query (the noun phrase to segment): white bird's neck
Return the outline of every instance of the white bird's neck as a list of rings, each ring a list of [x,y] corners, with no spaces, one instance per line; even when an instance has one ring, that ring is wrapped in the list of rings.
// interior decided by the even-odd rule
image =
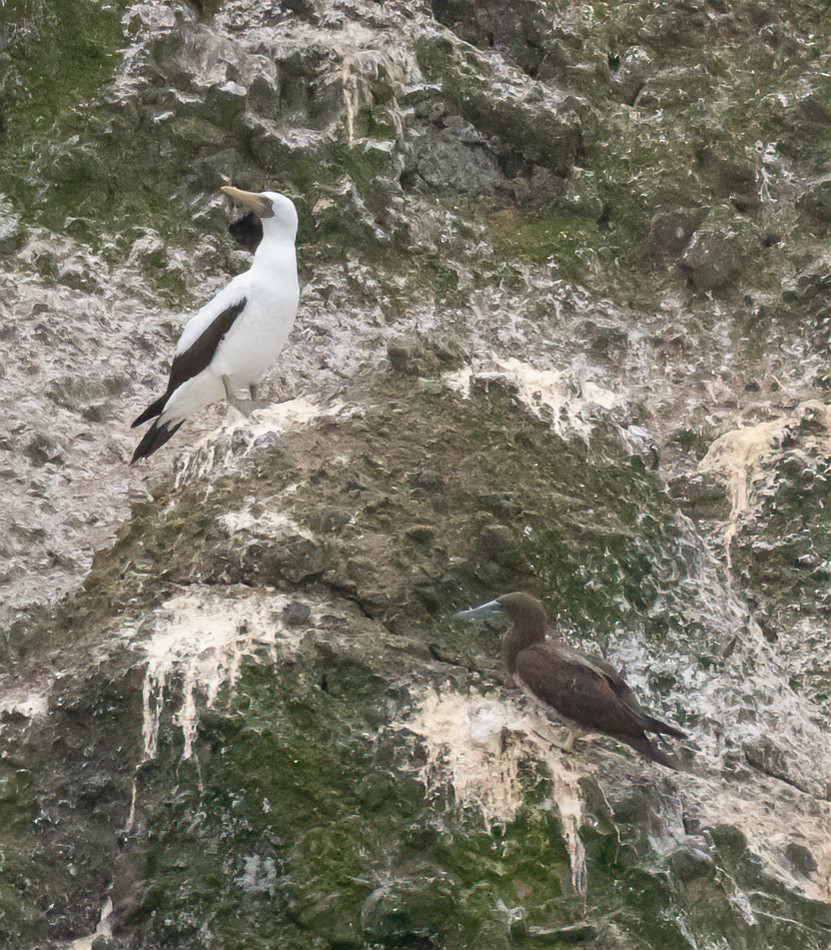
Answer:
[[[259,274],[288,278],[293,276],[296,280],[297,267],[296,262],[296,254],[294,241],[275,236],[265,236],[256,249],[253,262],[250,270]]]

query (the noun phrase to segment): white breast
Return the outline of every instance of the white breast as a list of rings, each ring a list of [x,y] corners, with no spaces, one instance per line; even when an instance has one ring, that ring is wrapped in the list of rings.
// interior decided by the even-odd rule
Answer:
[[[296,317],[299,300],[299,288],[293,234],[290,240],[262,241],[250,270],[237,277],[189,321],[176,348],[176,353],[181,353],[194,343],[221,312],[242,299],[246,301],[245,307],[219,345],[208,367],[178,387],[167,402],[159,424],[177,421],[224,397],[223,376],[229,376],[233,389],[243,389],[260,380],[273,365],[286,343]]]
[[[229,376],[235,388],[243,388],[260,380],[271,367],[286,343],[294,323],[299,301],[299,292],[296,279],[292,282],[252,281],[247,291],[247,305],[218,348],[209,368],[216,377]]]

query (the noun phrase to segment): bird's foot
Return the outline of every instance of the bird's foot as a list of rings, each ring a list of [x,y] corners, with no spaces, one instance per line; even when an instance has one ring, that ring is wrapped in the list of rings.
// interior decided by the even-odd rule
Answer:
[[[566,738],[562,743],[552,740],[550,735],[545,735],[534,730],[536,735],[552,748],[564,753],[569,754],[574,751],[574,745],[576,738],[581,734],[576,730],[569,729]]]
[[[573,750],[575,741],[579,734],[578,730],[569,729],[565,741],[557,746],[565,753],[571,753]]]
[[[245,416],[249,417],[253,411],[265,407],[267,403],[258,401],[253,397],[256,393],[256,387],[252,385],[249,389],[252,399],[239,399],[234,392],[231,382],[228,376],[223,376],[222,380],[225,392],[226,401]]]
[[[257,408],[251,400],[245,399],[241,400],[237,399],[232,402],[229,400],[234,408],[238,410],[241,414],[247,418],[251,415],[253,411]]]
[[[567,739],[564,743],[552,742],[549,743],[551,748],[556,750],[565,754],[572,754],[574,751],[574,743],[573,739]]]

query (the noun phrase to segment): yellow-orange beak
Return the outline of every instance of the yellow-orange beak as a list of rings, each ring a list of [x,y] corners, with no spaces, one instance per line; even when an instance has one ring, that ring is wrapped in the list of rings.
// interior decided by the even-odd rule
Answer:
[[[225,194],[252,210],[258,217],[263,218],[271,216],[273,212],[271,201],[260,194],[249,192],[230,186],[222,186],[221,189]]]

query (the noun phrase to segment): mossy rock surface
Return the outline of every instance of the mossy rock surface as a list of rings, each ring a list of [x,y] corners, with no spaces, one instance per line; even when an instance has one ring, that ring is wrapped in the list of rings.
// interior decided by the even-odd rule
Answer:
[[[585,942],[607,947],[827,947],[829,938],[828,586],[829,270],[827,257],[829,121],[826,3],[485,2],[112,4],[10,0],[0,8],[0,253],[3,257],[0,467],[8,525],[0,539],[5,625],[0,632],[0,944],[58,947],[91,934],[109,897],[113,947],[549,947]],[[131,420],[159,391],[184,317],[245,266],[256,236],[223,205],[217,189],[228,179],[245,188],[276,187],[292,195],[299,208],[303,309],[269,393],[288,404],[235,427],[215,408],[192,420],[149,471],[128,468]],[[498,631],[454,624],[453,611],[517,587],[537,593],[570,641],[621,666],[646,704],[692,733],[682,752],[692,772],[671,777],[601,738],[567,759],[550,750],[544,719],[503,688]]]
[[[48,622],[14,645],[21,677],[58,648],[66,673],[51,688],[48,713],[20,719],[6,749],[27,762],[23,780],[8,790],[9,880],[35,880],[59,898],[45,916],[21,890],[19,911],[3,925],[10,946],[69,937],[93,926],[99,909],[89,895],[111,893],[115,931],[124,946],[198,946],[207,934],[226,945],[391,947],[410,944],[509,947],[520,933],[526,946],[566,945],[577,934],[598,934],[615,946],[680,946],[689,930],[705,941],[724,935],[750,946],[792,939],[791,925],[814,947],[828,939],[827,910],[769,875],[747,839],[728,861],[702,804],[723,781],[709,721],[718,708],[684,700],[684,687],[671,672],[682,654],[689,679],[705,675],[725,690],[739,667],[751,678],[769,663],[763,641],[745,636],[726,658],[700,654],[708,636],[715,650],[720,630],[684,583],[691,565],[680,552],[693,541],[656,475],[610,425],[595,424],[588,438],[558,433],[547,410],[526,403],[509,377],[474,378],[466,396],[445,380],[390,369],[366,373],[307,425],[285,427],[278,408],[257,427],[234,426],[190,456],[177,481],[137,508],[114,548],[99,555],[85,584]],[[563,758],[541,736],[552,727],[501,685],[497,633],[453,622],[453,609],[522,585],[542,595],[576,642],[628,661],[643,699],[697,734],[698,777],[674,777],[602,742]],[[786,901],[789,924],[767,924],[762,935],[723,895],[725,873],[755,907]],[[787,751],[772,749],[744,783],[799,768]],[[647,671],[621,631],[638,625]],[[801,845],[809,816],[798,808],[792,849]],[[690,812],[683,827],[665,813],[669,803]],[[667,621],[642,623],[658,609]]]

